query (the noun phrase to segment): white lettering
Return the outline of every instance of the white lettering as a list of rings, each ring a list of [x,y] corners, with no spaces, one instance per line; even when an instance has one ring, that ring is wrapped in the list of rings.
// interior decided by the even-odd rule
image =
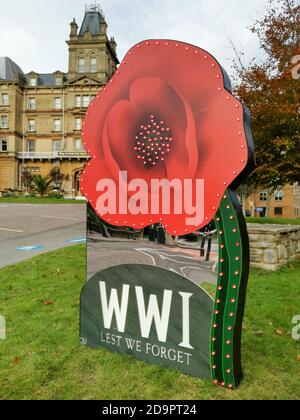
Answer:
[[[156,328],[158,339],[161,342],[166,342],[167,338],[167,334],[169,325],[170,312],[172,299],[172,291],[168,290],[164,290],[164,294],[162,308],[162,315],[160,315],[160,311],[158,306],[157,295],[150,295],[148,306],[148,310],[146,312],[143,288],[138,286],[135,288],[136,292],[137,303],[140,323],[141,330],[141,334],[143,338],[149,338],[151,327],[154,319],[154,321]]]
[[[123,285],[122,295],[121,302],[120,306],[118,296],[116,288],[111,290],[110,298],[108,303],[106,290],[106,286],[105,282],[99,282],[101,303],[102,307],[103,321],[105,329],[110,329],[112,321],[113,315],[115,314],[118,332],[124,333],[127,316],[128,301],[129,295],[129,285]]]
[[[189,349],[193,349],[193,348],[190,343],[190,310],[189,306],[190,298],[194,295],[190,293],[179,292],[179,294],[182,298],[182,323],[183,339],[182,343],[179,344],[180,347],[184,347]]]

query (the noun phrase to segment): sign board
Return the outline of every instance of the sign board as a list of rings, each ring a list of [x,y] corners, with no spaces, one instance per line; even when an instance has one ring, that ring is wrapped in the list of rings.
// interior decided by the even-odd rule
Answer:
[[[203,290],[185,278],[169,270],[137,264],[121,264],[121,253],[111,268],[95,272],[84,288],[81,303],[81,331],[82,343],[94,347],[104,347],[123,354],[130,354],[149,363],[158,363],[181,370],[191,375],[203,377],[211,376],[216,384],[232,388],[237,387],[243,376],[241,362],[241,334],[249,266],[249,246],[245,222],[235,190],[253,169],[254,155],[249,112],[232,94],[228,75],[213,56],[198,47],[173,40],[145,40],[130,49],[114,76],[89,106],[83,126],[83,144],[91,159],[82,174],[81,189],[102,222],[102,231],[110,226],[114,232],[122,232],[130,237],[129,231],[142,232],[147,226],[159,224],[166,234],[178,237],[198,231],[214,219],[218,233],[219,249],[218,275],[214,305]],[[167,356],[169,351],[178,360],[173,362]],[[189,345],[192,349],[179,346],[182,342]]]
[[[180,370],[187,374],[210,378],[210,360],[209,356],[210,342],[210,325],[213,306],[212,298],[198,286],[189,280],[171,271],[156,267],[131,264],[117,266],[101,271],[91,279],[84,288],[81,297],[81,342],[93,348],[103,347],[124,354],[130,354],[149,363],[163,365]]]
[[[84,152],[76,151],[74,152],[58,152],[58,157],[67,157],[65,158],[69,157],[71,158],[74,157],[88,157],[87,153],[83,151]]]

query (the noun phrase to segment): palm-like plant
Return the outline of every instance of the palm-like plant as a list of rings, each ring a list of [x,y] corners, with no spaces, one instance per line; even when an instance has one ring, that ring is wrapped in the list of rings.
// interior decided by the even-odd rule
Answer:
[[[42,197],[43,197],[53,191],[53,182],[52,178],[48,175],[44,176],[40,175],[34,175],[33,177],[33,181],[35,188],[36,192]]]

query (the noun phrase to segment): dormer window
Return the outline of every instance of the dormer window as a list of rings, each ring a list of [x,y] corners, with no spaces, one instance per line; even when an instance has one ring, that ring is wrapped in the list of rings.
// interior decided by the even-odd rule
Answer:
[[[56,76],[55,79],[55,85],[57,86],[61,86],[63,83],[63,78],[60,76]]]
[[[30,80],[30,86],[34,87],[37,86],[37,78],[35,77],[31,77]]]

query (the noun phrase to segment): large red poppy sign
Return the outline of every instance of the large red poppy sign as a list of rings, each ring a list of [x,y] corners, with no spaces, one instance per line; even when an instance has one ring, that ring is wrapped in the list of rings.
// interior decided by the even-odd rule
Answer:
[[[225,190],[236,181],[246,169],[251,156],[245,131],[243,106],[230,92],[227,75],[216,60],[208,53],[197,47],[185,43],[167,40],[150,40],[139,43],[128,52],[115,75],[92,103],[86,115],[83,130],[84,146],[92,158],[82,176],[81,184],[83,193],[103,220],[113,225],[140,228],[155,223],[162,222],[166,230],[173,235],[182,235],[203,227],[215,216]]]
[[[202,49],[185,43],[168,40],[148,40],[137,44],[128,52],[116,73],[91,104],[86,114],[83,129],[83,143],[91,159],[82,175],[81,184],[82,191],[105,224],[142,230],[146,227],[160,222],[171,235],[178,236],[193,232],[205,226],[214,218],[219,242],[218,280],[215,303],[200,287],[191,283],[186,277],[174,275],[174,271],[129,264],[100,271],[85,286],[81,300],[81,342],[94,348],[103,347],[126,354],[131,354],[150,363],[160,363],[200,377],[212,377],[215,383],[232,389],[238,386],[243,376],[241,361],[241,335],[249,267],[249,245],[245,220],[235,190],[253,168],[254,155],[249,112],[232,94],[229,78],[216,59]],[[136,351],[129,346],[130,339],[139,344]],[[151,315],[156,324],[157,336],[151,328]],[[163,295],[163,302],[161,310],[158,303]],[[113,304],[116,317],[112,317]]]

